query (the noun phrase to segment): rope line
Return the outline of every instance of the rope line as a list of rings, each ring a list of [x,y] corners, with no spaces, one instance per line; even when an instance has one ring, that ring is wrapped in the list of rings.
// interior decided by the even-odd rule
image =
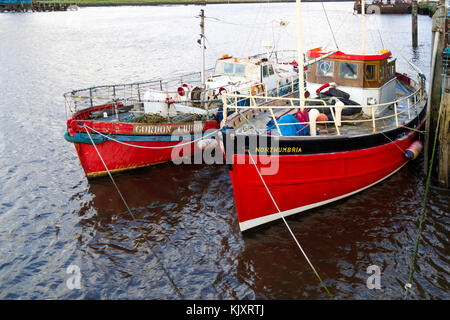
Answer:
[[[383,136],[387,138],[390,142],[394,144],[394,146],[396,146],[399,151],[400,149],[400,151],[403,155],[405,152],[405,150],[404,150],[398,146],[396,142],[391,139],[385,134],[381,131],[380,134],[381,132]]]
[[[334,33],[328,17],[328,15],[324,5],[323,2],[321,2],[324,13],[329,27],[337,50],[339,50],[339,49]]]
[[[425,134],[426,131],[424,130],[420,130],[413,128],[408,127],[403,125],[400,125],[400,126],[412,131],[422,134]]]
[[[330,292],[327,287],[322,280],[318,273],[314,267],[306,254],[295,236],[283,215],[282,215],[280,210],[269,189],[256,164],[250,152],[248,152],[248,153],[253,164],[267,191],[271,199],[279,213],[281,218],[286,226],[289,232],[303,255],[316,276],[319,280],[321,284],[331,299],[334,299],[334,297]]]
[[[104,134],[92,128],[85,124],[84,123],[84,127],[86,127],[100,135],[112,141],[125,145],[138,148],[147,149],[168,149],[172,148],[185,146],[201,140],[216,133],[220,131],[220,129],[218,129],[205,135],[201,137],[181,144],[177,144],[172,146],[154,147],[142,146],[131,144],[124,142],[118,140]],[[176,142],[178,141],[174,141],[172,142]]]
[[[96,151],[106,170],[111,180],[119,195],[126,207],[133,220],[137,223],[137,221],[125,199],[122,194],[111,174],[107,166],[97,148],[88,130],[85,127],[85,130],[89,137]],[[176,285],[168,271],[164,266],[162,262],[150,244],[150,242],[147,238],[144,233],[141,234],[147,243],[152,253],[156,258],[160,267],[163,270],[169,281],[175,290],[180,299],[184,299],[180,289]]]

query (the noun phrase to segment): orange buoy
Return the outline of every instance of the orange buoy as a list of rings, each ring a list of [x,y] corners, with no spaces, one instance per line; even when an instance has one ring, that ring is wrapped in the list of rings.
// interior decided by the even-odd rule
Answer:
[[[422,150],[423,149],[423,145],[421,141],[417,140],[416,140],[406,149],[404,154],[405,156],[408,160],[412,160],[416,159]]]
[[[320,113],[316,120],[319,123],[323,122],[328,121],[328,116],[326,114],[322,113]]]

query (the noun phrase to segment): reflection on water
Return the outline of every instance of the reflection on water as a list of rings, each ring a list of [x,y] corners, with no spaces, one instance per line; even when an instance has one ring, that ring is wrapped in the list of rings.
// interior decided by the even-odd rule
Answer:
[[[225,166],[178,166],[167,164],[116,175],[115,179],[135,218],[130,215],[108,178],[88,181],[85,177],[73,147],[63,139],[65,120],[62,92],[92,85],[136,81],[199,70],[201,64],[198,43],[199,6],[83,8],[75,12],[2,14],[0,18],[0,56],[2,93],[0,97],[0,256],[0,298],[49,299],[55,298],[118,299],[178,299],[153,252],[157,254],[186,299],[324,299],[328,298],[282,223],[277,222],[245,234],[240,233],[234,207],[233,189]],[[423,164],[420,160],[409,164],[385,182],[351,198],[289,218],[288,222],[331,292],[339,299],[397,299],[402,297],[416,234],[417,222],[424,193]],[[261,51],[261,41],[272,40],[280,50],[296,48],[295,4],[264,4],[210,5],[206,6],[207,64],[212,66],[216,58],[226,53],[247,56]],[[412,299],[448,298],[448,281],[449,191],[432,187],[411,295]],[[375,25],[369,16],[368,50],[381,49],[391,43],[394,55],[403,54],[428,73],[431,30],[431,19],[419,15],[419,47],[414,51],[410,45],[410,15],[385,15]],[[359,49],[360,21],[352,12],[353,3],[325,3],[334,33],[342,50]],[[334,46],[321,4],[304,3],[304,47]],[[374,264],[381,267],[381,290],[370,290],[366,287],[367,267]],[[66,268],[72,264],[79,265],[82,277],[80,290],[68,290]]]

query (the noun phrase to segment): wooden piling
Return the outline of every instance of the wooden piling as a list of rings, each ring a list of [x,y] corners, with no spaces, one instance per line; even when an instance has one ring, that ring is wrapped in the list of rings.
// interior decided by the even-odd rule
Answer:
[[[439,185],[446,188],[450,188],[450,88],[444,93],[443,100],[443,106],[441,114],[440,122],[439,135],[439,148],[438,171],[438,181]]]
[[[440,0],[440,7],[433,16],[432,27],[432,53],[431,57],[432,61],[431,66],[429,84],[429,93],[426,126],[424,157],[424,170],[426,174],[430,164],[431,154],[433,151],[438,152],[438,158],[436,162],[438,166],[438,183],[444,187],[449,187],[449,150],[449,146],[450,96],[450,61],[448,52],[445,50],[449,45],[449,38],[447,34],[450,30],[450,19],[447,19],[447,10],[445,6],[445,0]],[[433,150],[433,144],[436,130],[438,130],[439,143],[438,150]],[[437,121],[440,113],[439,127]],[[441,97],[442,99],[442,109],[441,106]]]

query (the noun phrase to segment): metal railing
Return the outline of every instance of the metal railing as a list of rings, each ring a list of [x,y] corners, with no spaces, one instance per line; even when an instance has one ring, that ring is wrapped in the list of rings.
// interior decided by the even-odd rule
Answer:
[[[297,124],[310,125],[312,122],[280,123],[279,124],[273,110],[288,109],[302,109],[301,104],[306,108],[314,109],[319,107],[324,108],[329,108],[333,120],[329,121],[320,121],[321,124],[332,124],[336,129],[336,134],[341,135],[340,127],[344,124],[348,124],[371,123],[373,133],[377,131],[377,121],[392,119],[396,128],[400,126],[399,118],[403,115],[407,116],[408,121],[412,119],[412,112],[418,115],[425,97],[423,83],[419,84],[412,79],[410,85],[414,88],[413,92],[393,101],[373,105],[357,106],[362,108],[370,108],[370,117],[362,119],[342,120],[338,115],[343,109],[348,107],[352,108],[357,107],[354,105],[328,105],[326,101],[322,99],[304,99],[288,97],[261,95],[251,95],[239,94],[232,92],[222,94],[223,108],[223,120],[221,126],[227,125],[229,119],[228,110],[234,110],[236,117],[243,117],[248,121],[245,114],[249,110],[269,111],[272,118],[281,136],[280,126]],[[381,116],[375,116],[377,108],[383,108],[389,106],[393,106],[393,114]],[[399,108],[400,104],[405,105],[400,111]],[[239,111],[242,108],[243,112]]]
[[[118,101],[141,102],[146,102],[144,95],[146,91],[151,90],[151,91],[165,93],[169,97],[173,98],[177,93],[177,88],[186,83],[193,87],[201,85],[201,72],[196,72],[178,76],[165,80],[161,79],[157,79],[139,82],[105,85],[92,87],[70,91],[63,94],[65,99],[66,113],[68,115],[94,106],[117,102]],[[210,74],[214,69],[208,69]]]

